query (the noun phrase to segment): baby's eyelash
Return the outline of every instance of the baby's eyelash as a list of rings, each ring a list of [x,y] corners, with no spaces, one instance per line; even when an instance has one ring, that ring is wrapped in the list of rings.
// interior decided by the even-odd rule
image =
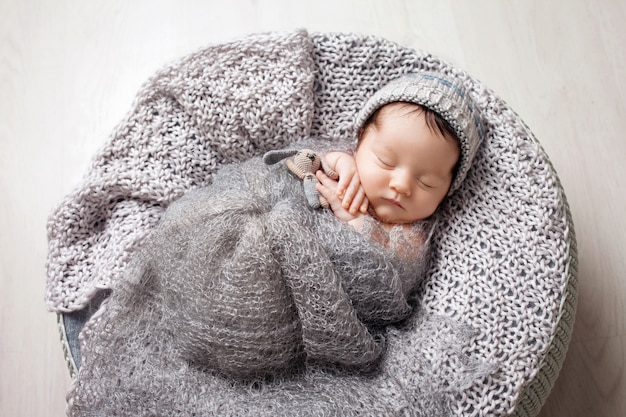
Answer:
[[[435,188],[434,186],[427,184],[422,181],[418,178],[416,179],[418,183],[419,183],[425,187],[430,189]]]
[[[389,167],[393,166],[392,165],[386,162],[378,156],[375,157],[379,160],[377,161],[381,162],[384,165]]]

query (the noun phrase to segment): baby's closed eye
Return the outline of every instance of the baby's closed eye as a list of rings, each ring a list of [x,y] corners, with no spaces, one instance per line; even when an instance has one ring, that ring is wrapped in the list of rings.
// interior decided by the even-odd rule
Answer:
[[[384,157],[382,157],[378,155],[376,155],[376,158],[379,163],[385,167],[392,168],[393,166],[393,165],[390,160]]]
[[[436,188],[436,186],[426,182],[423,180],[419,178],[416,178],[417,183],[423,187],[428,189],[432,189]]]

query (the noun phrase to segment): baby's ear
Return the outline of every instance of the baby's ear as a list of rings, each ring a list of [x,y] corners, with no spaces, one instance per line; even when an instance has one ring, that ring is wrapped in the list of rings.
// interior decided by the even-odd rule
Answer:
[[[268,165],[274,164],[288,157],[296,154],[299,151],[295,149],[286,149],[282,150],[275,150],[269,151],[263,155],[263,159],[264,163]]]

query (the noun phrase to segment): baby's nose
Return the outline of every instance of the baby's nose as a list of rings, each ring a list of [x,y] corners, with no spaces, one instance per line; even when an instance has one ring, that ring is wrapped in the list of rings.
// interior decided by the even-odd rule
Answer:
[[[396,171],[392,176],[390,182],[390,188],[394,190],[400,194],[406,195],[410,195],[411,188],[409,175],[400,171]]]

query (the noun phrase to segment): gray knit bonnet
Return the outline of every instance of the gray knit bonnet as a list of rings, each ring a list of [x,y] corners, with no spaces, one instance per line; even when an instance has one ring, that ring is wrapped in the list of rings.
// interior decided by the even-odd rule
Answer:
[[[391,102],[406,102],[418,104],[436,112],[452,127],[460,141],[460,157],[456,175],[451,185],[448,195],[452,194],[461,184],[471,166],[474,157],[485,135],[485,128],[478,107],[459,81],[440,73],[432,72],[421,72],[406,75],[391,81],[380,89],[367,101],[358,114],[356,122],[356,126],[359,130],[372,114],[379,108]]]

